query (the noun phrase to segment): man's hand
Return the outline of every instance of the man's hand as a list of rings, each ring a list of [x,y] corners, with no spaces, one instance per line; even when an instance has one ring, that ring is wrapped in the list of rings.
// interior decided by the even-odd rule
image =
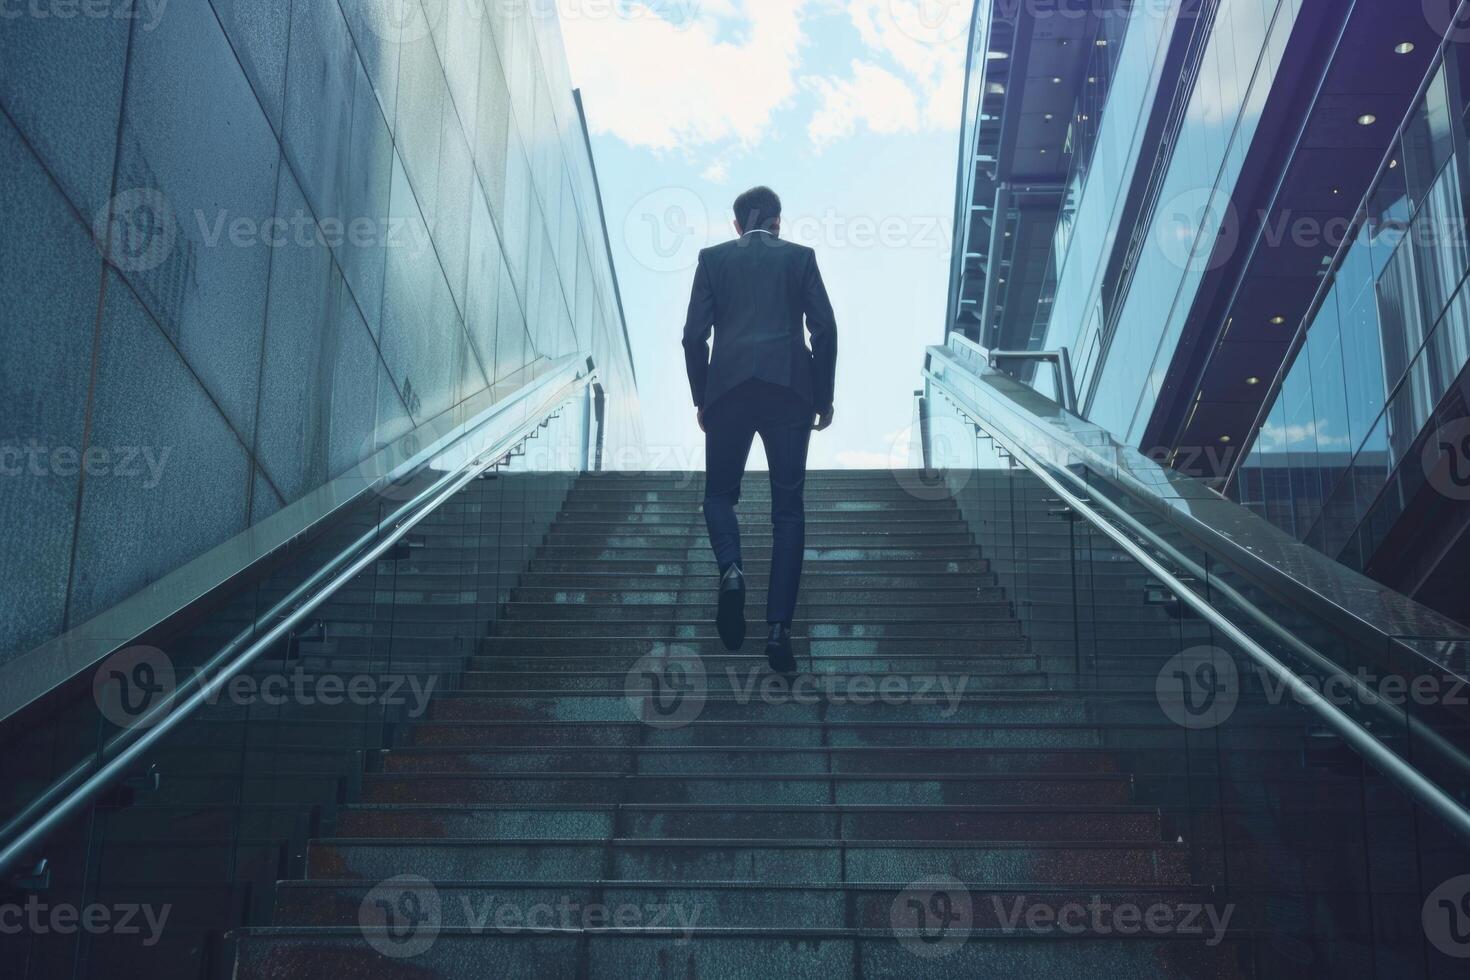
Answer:
[[[818,415],[814,426],[814,430],[819,432],[828,429],[832,424],[835,410],[830,408],[823,414]]]
[[[706,432],[705,426],[704,411],[702,407],[697,410],[697,421],[701,432]]]

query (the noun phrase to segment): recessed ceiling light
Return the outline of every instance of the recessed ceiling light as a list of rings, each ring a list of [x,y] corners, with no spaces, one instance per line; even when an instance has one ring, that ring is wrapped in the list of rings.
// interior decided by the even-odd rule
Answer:
[[[1054,84],[1061,84],[1063,80],[1061,76],[1054,76],[1052,80]]]
[[[1010,56],[1008,52],[1002,51],[987,51],[987,59],[992,61],[1007,60]]]
[[[1097,47],[1107,47],[1109,42],[1105,39],[1099,39],[1095,42]]]
[[[1054,115],[1050,113],[1046,113],[1043,118],[1047,121],[1050,121],[1054,119]]]
[[[988,87],[989,94],[1004,95],[1006,91],[1004,84],[997,82],[992,82]]]
[[[1402,55],[1406,55],[1411,53],[1416,49],[1416,45],[1411,42],[1402,42],[1394,48],[1395,53]]]
[[[1335,196],[1340,196],[1341,192],[1341,188],[1334,187],[1332,190],[1332,194]]]
[[[1279,315],[1272,317],[1269,322],[1273,325],[1279,326],[1286,324],[1286,317]]]
[[[1228,444],[1232,441],[1232,437],[1228,435],[1223,435],[1219,437],[1219,441],[1223,444]]]
[[[1092,76],[1088,78],[1089,84],[1096,84],[1098,80],[1096,76]]]
[[[1048,149],[1043,148],[1039,151],[1042,155],[1046,155],[1048,153]]]
[[[1246,379],[1246,383],[1249,385],[1254,386],[1259,384],[1261,379],[1258,377],[1253,376]]]
[[[1360,126],[1371,126],[1377,122],[1377,116],[1373,114],[1369,113],[1358,117],[1357,121]]]
[[[1390,161],[1389,165],[1389,169],[1396,169],[1399,164],[1398,160],[1395,158]]]

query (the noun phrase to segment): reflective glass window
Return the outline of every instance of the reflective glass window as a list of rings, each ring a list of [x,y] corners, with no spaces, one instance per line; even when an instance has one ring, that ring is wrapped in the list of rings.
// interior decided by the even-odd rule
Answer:
[[[1416,107],[1403,135],[1406,178],[1411,199],[1416,206],[1427,196],[1440,171],[1448,161],[1453,150],[1452,128],[1444,72],[1442,68],[1430,84],[1424,97]]]

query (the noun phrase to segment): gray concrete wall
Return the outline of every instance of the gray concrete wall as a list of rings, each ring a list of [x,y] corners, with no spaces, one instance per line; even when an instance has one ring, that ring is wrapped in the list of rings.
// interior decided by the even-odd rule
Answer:
[[[0,661],[72,628],[354,466],[394,438],[537,360],[585,350],[596,357],[609,392],[610,449],[640,436],[633,377],[585,144],[555,21],[501,0],[118,0],[105,4],[12,5],[0,27],[0,308]]]

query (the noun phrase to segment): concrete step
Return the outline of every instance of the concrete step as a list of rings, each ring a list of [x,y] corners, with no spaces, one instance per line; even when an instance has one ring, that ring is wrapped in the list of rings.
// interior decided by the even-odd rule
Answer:
[[[1028,686],[1035,676],[1059,689],[1072,690],[1082,686],[1075,679],[1054,677],[1040,670],[1030,656],[992,656],[987,658],[910,656],[906,657],[841,657],[809,658],[803,662],[806,673],[824,678],[830,675],[881,676],[968,676],[980,679],[1001,679],[1013,674],[1025,678]],[[642,656],[629,655],[602,659],[541,657],[513,659],[478,658],[471,663],[466,673],[453,675],[462,678],[465,688],[483,689],[486,683],[501,684],[510,680],[509,675],[523,675],[527,682],[509,685],[520,689],[555,678],[571,677],[589,671],[625,678],[630,670],[646,670],[648,666]],[[716,654],[699,658],[711,676],[729,677],[731,672],[742,678],[752,668],[760,668],[762,653],[758,647],[748,654]],[[507,675],[479,677],[482,672],[488,675]]]
[[[960,584],[934,588],[860,588],[824,588],[824,584],[804,581],[798,599],[809,607],[833,605],[869,604],[879,607],[905,606],[1000,604],[1010,607],[1003,589],[994,586],[980,587]],[[513,590],[511,602],[517,607],[538,607],[551,604],[639,606],[675,604],[687,601],[690,592],[713,599],[717,580],[712,576],[701,576],[696,579],[660,589],[614,588],[590,589],[519,587]],[[747,595],[754,595],[765,584],[747,580]]]
[[[568,511],[561,516],[550,531],[554,534],[577,535],[597,535],[615,533],[707,537],[707,525],[702,511],[682,514],[594,511]],[[814,512],[806,515],[806,528],[809,533],[874,533],[893,530],[926,534],[950,533],[969,537],[969,526],[958,515],[925,511],[875,511],[858,515],[827,512]],[[771,514],[743,515],[739,518],[742,532],[756,535],[769,533],[773,527]]]
[[[645,505],[631,508],[597,507],[569,508],[560,514],[554,526],[558,531],[598,533],[613,527],[634,530],[666,529],[667,533],[706,533],[706,522],[702,507],[673,509],[670,505]],[[969,527],[956,510],[944,509],[896,507],[861,511],[811,510],[805,514],[807,528],[863,529],[878,527],[900,527],[918,530],[949,528],[968,534]],[[770,512],[746,513],[747,508],[736,508],[743,530],[771,529],[772,523]]]
[[[910,690],[930,689],[936,695],[953,690],[974,693],[985,691],[1049,690],[1051,686],[1045,673],[998,669],[980,672],[963,665],[957,670],[913,670],[884,660],[855,665],[841,664],[814,671],[800,684],[831,689],[836,697],[851,691],[855,696],[866,690],[876,695],[879,683],[901,684]],[[506,693],[532,691],[617,693],[643,689],[636,686],[649,669],[645,661],[638,660],[622,670],[585,671],[471,671],[458,677],[461,690]],[[705,665],[704,692],[710,695],[730,694],[760,683],[768,673],[764,658],[745,657],[742,662]],[[799,685],[796,692],[807,697]]]
[[[999,585],[993,573],[975,572],[904,573],[830,572],[813,565],[811,570],[803,570],[802,595],[852,589],[873,590],[936,590],[994,588]],[[663,589],[712,588],[717,580],[717,571],[712,561],[708,566],[680,573],[623,576],[613,573],[594,573],[528,574],[520,577],[520,587],[558,592],[568,590],[659,590]],[[747,586],[751,591],[765,590],[769,581],[769,571],[763,568],[758,574],[753,568],[745,568]],[[453,584],[451,576],[443,576],[444,581]]]
[[[569,493],[563,505],[567,509],[573,509],[584,503],[597,502],[633,503],[640,502],[671,502],[698,505],[704,500],[703,484],[689,487],[579,486]],[[926,502],[893,481],[886,486],[863,485],[842,487],[831,485],[807,484],[804,493],[807,506],[821,509],[826,504],[840,502],[847,504],[855,502],[913,504]],[[768,505],[771,498],[769,487],[764,480],[747,480],[742,488],[741,500],[748,505]]]
[[[363,801],[375,803],[457,804],[478,803],[669,803],[807,805],[832,803],[892,805],[1079,804],[1122,804],[1132,802],[1130,779],[1111,773],[1005,773],[775,774],[707,773],[703,774],[613,775],[602,773],[410,773],[369,774],[363,778]]]
[[[985,621],[944,616],[925,620],[853,621],[848,619],[794,620],[793,632],[804,636],[810,641],[837,639],[935,638],[968,639],[1020,637],[1020,624],[1008,617]],[[687,613],[694,621],[673,622],[661,619],[621,620],[610,627],[609,632],[626,637],[643,637],[677,643],[689,640],[714,638],[717,634],[706,609],[691,609]],[[506,619],[495,624],[494,637],[586,637],[589,631],[586,623],[557,618],[544,620]],[[758,618],[761,610],[758,605],[747,614]]]
[[[685,839],[706,836],[749,839],[790,839],[984,841],[1133,841],[1156,844],[1162,837],[1157,809],[1122,805],[1036,806],[927,806],[893,807],[849,805],[767,806],[752,803],[733,805],[664,804],[585,805],[560,807],[519,804],[490,807],[391,805],[357,805],[343,808],[336,816],[336,833],[352,838],[469,839]]]
[[[813,562],[926,561],[979,561],[980,551],[974,544],[929,544],[905,545],[863,541],[848,535],[845,542],[825,542],[809,537],[804,552],[804,560]],[[708,542],[693,542],[683,547],[663,547],[642,542],[636,538],[623,545],[603,545],[579,543],[545,545],[536,552],[539,559],[582,562],[585,571],[586,565],[627,560],[654,562],[695,562],[697,567],[706,567],[710,561]],[[746,539],[742,552],[744,562],[768,568],[771,555],[770,539]],[[481,554],[477,548],[432,547],[421,550],[423,559],[432,560],[477,558]]]
[[[630,557],[613,557],[595,561],[564,557],[533,557],[529,564],[527,573],[559,576],[569,574],[608,573],[621,576],[665,574],[699,576],[716,574],[714,559],[708,552],[704,554],[667,559]],[[810,558],[805,563],[803,577],[842,573],[879,575],[894,574],[927,574],[931,575],[974,574],[989,571],[989,565],[984,559],[971,555],[965,557],[915,558],[890,558],[876,557],[845,559],[832,557]],[[744,550],[743,568],[749,577],[767,577],[770,570],[770,549],[757,553],[747,546]]]
[[[660,840],[624,838],[595,842],[580,840],[385,840],[338,838],[312,842],[307,857],[307,878],[381,880],[408,873],[432,880],[531,880],[549,882],[603,878],[610,881],[749,881],[794,883],[818,880],[906,883],[937,874],[988,884],[1032,881],[1053,884],[1082,880],[1115,886],[1188,885],[1187,849],[1177,845],[1132,842],[1002,842],[963,846],[948,842],[908,841],[762,840],[703,838]]]
[[[908,602],[897,596],[886,602],[856,600],[825,603],[813,597],[796,605],[799,619],[842,622],[865,616],[889,622],[919,622],[942,621],[958,622],[1012,620],[1012,609],[1009,601],[968,597],[940,597],[940,601],[930,601],[932,596],[927,593]],[[641,596],[646,602],[515,602],[505,609],[501,623],[554,620],[566,624],[593,622],[615,629],[618,623],[712,617],[716,598],[709,589],[701,589],[701,598],[709,608],[702,611],[693,602],[662,594]],[[761,610],[751,609],[747,611],[754,619]]]
[[[742,678],[743,689],[733,694],[701,693],[695,687],[679,689],[688,693],[688,708],[682,715],[678,713],[684,701],[674,692],[647,695],[574,691],[436,692],[428,703],[428,721],[482,721],[513,720],[613,722],[634,718],[655,727],[673,727],[692,715],[707,720],[794,722],[839,721],[863,722],[956,720],[977,723],[1079,724],[1086,722],[1105,724],[1165,718],[1157,705],[1142,701],[1128,703],[1064,696],[1073,692],[1035,692],[1031,699],[1024,690],[990,694],[959,693],[957,682],[950,690],[923,679],[878,688],[871,677],[859,688],[830,691],[817,684],[791,686],[767,673],[770,683],[758,675]]]
[[[948,559],[956,557],[955,551],[963,551],[958,557],[969,558],[979,554],[975,542],[963,536],[948,534],[929,535],[883,531],[860,533],[825,533],[808,529],[805,535],[805,553],[816,561],[820,555],[841,557],[842,552],[854,552],[850,559],[861,560],[887,558],[886,551],[902,551],[924,559]],[[683,551],[697,561],[710,555],[710,542],[702,535],[658,537],[635,533],[626,535],[548,535],[536,553],[545,556],[561,554],[572,549],[643,552]],[[766,534],[747,534],[742,536],[743,550],[751,560],[770,560],[772,537]],[[433,554],[454,550],[453,539],[447,539],[423,549],[424,553]]]
[[[618,883],[595,880],[564,882],[566,903],[577,908],[595,904],[684,911],[705,927],[781,928],[800,921],[808,928],[892,930],[892,906],[906,896],[904,888],[877,883],[813,882],[791,884],[703,881]],[[1025,888],[956,881],[957,890],[970,892],[973,929],[1001,929],[1012,922],[1017,901],[1040,900],[1051,908],[1129,905],[1141,909],[1160,906],[1203,905],[1224,900],[1209,888],[1177,886],[1164,890],[1101,889],[1094,891],[1039,884]],[[480,882],[441,881],[431,883],[440,900],[441,928],[470,928],[486,920],[484,911],[506,905],[524,910],[537,905],[561,905],[563,895],[538,882]],[[357,926],[361,907],[374,886],[350,879],[281,882],[275,895],[278,918],[314,926]]]
[[[507,934],[482,930],[441,930],[423,953],[410,959],[391,959],[377,954],[377,948],[395,948],[385,934],[375,947],[359,928],[254,929],[240,932],[236,977],[245,980],[341,974],[363,962],[375,964],[373,975],[390,980],[480,980],[485,962],[494,962],[498,975],[590,978],[659,977],[740,978],[754,976],[847,980],[913,976],[918,969],[955,976],[1031,976],[1065,980],[1095,980],[1099,977],[1186,977],[1195,980],[1228,980],[1257,975],[1247,964],[1257,957],[1257,942],[1249,935],[1208,945],[1198,938],[1114,935],[1065,939],[1028,932],[972,932],[935,968],[913,951],[928,948],[924,937],[906,937],[907,944],[891,933],[855,934],[787,927],[765,931],[580,930]]]
[[[538,637],[490,635],[478,645],[481,658],[521,657],[554,658],[638,658],[655,653],[719,657],[732,656],[712,630],[709,635],[655,638],[614,635],[598,636]],[[819,659],[845,657],[907,657],[911,656],[954,657],[983,659],[994,656],[1012,658],[1028,654],[1028,643],[1016,633],[1010,636],[975,638],[925,635],[837,636],[793,636],[793,647],[798,655]],[[751,644],[744,657],[761,655],[763,638],[752,635],[746,641]],[[755,619],[760,619],[760,599],[747,612]]]
[[[688,746],[645,744],[638,746],[503,747],[475,749],[420,747],[403,747],[383,752],[378,767],[381,772],[481,773],[486,772],[597,772],[612,775],[672,775],[689,773],[882,774],[911,771],[941,774],[1064,773],[1119,774],[1118,753],[1103,750],[997,749],[981,752],[960,748],[868,746],[830,747]]]

